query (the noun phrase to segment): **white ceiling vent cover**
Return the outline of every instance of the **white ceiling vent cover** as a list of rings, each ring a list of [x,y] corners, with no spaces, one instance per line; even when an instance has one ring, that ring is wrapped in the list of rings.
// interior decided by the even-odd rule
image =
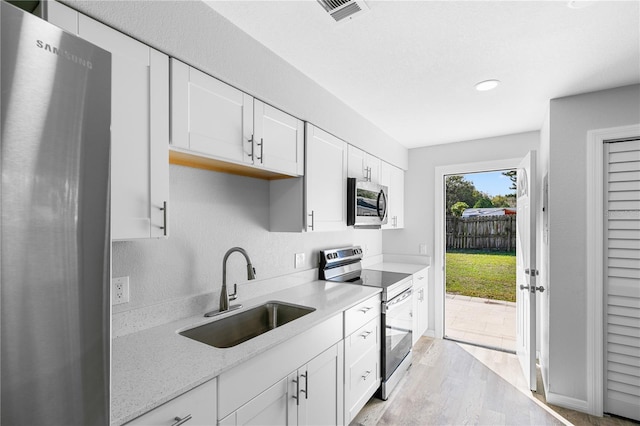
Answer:
[[[322,6],[334,19],[337,22],[347,19],[352,19],[360,15],[369,11],[369,7],[365,4],[364,0],[317,0]]]

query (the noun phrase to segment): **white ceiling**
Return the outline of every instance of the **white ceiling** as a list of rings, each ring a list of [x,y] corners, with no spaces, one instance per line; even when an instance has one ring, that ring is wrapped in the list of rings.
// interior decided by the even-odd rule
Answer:
[[[552,98],[632,84],[640,82],[640,1],[600,1],[580,2],[588,7],[577,9],[568,7],[568,1],[366,1],[371,11],[349,21],[336,23],[315,0],[285,1],[208,1],[212,8],[357,111],[407,148],[488,137],[540,129]],[[491,92],[477,92],[473,84],[486,79],[500,79],[503,83]]]

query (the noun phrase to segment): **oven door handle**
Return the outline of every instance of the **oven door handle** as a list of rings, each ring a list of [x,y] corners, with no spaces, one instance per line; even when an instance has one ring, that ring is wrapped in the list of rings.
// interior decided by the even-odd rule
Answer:
[[[404,302],[410,301],[410,298],[413,292],[411,288],[405,291],[390,301],[383,304],[383,309],[385,313],[397,308]]]

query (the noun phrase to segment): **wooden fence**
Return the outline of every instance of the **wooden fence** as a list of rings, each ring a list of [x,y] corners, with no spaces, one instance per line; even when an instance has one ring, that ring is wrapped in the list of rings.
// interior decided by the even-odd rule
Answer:
[[[450,216],[446,218],[446,249],[478,249],[508,251],[513,251],[516,247],[516,215],[461,218]]]

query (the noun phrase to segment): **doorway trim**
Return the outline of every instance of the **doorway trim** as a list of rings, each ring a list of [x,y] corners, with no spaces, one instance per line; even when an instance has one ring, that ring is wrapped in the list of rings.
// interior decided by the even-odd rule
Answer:
[[[587,408],[590,415],[603,416],[604,396],[604,283],[604,182],[604,142],[610,140],[640,136],[640,124],[592,130],[587,132],[586,190],[586,211],[587,231],[586,235],[587,267],[587,397]]]
[[[435,180],[434,227],[435,244],[434,251],[434,273],[435,277],[434,290],[434,331],[437,338],[444,338],[444,317],[445,285],[444,278],[445,256],[446,251],[444,247],[445,241],[445,231],[444,208],[446,204],[444,186],[444,182],[445,176],[449,175],[496,171],[511,169],[517,169],[522,158],[513,158],[509,159],[502,159],[480,162],[466,163],[435,167]]]

